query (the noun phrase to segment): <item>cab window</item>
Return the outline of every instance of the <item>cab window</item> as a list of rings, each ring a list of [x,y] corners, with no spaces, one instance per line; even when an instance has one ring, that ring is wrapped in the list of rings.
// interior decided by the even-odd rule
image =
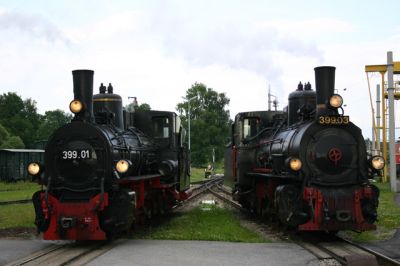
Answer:
[[[153,125],[154,138],[169,138],[169,134],[170,124],[171,122],[169,118],[167,117],[155,117],[152,119]]]
[[[254,117],[250,117],[248,118],[244,118],[243,121],[243,139],[244,139],[255,136],[258,132],[259,128],[259,119]]]

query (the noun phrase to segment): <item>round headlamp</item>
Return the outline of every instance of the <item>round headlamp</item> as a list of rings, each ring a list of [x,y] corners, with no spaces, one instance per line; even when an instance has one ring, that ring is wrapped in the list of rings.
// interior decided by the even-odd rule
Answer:
[[[384,168],[385,164],[385,162],[383,158],[384,157],[378,156],[374,156],[371,160],[371,164],[372,168],[377,169],[375,170],[380,170]]]
[[[335,94],[330,97],[329,103],[331,107],[337,108],[341,107],[343,103],[343,99],[340,95],[336,94]]]
[[[35,162],[31,163],[30,163],[27,168],[28,173],[33,176],[37,175],[40,172],[41,168],[39,164]]]
[[[291,170],[295,171],[299,171],[301,169],[302,165],[302,163],[300,159],[296,158],[291,158],[289,161],[289,166]]]
[[[83,109],[83,105],[81,101],[77,100],[74,100],[70,103],[69,107],[72,113],[76,114],[81,112]]]
[[[132,163],[128,160],[123,159],[119,160],[116,164],[116,169],[118,173],[123,174],[127,172],[131,164]]]

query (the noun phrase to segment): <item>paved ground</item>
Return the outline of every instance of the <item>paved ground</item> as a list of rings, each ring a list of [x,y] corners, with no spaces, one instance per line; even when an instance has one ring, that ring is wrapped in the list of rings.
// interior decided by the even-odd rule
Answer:
[[[41,240],[18,240],[4,239],[0,239],[0,265],[3,265],[7,263],[28,255],[36,251],[45,248],[51,244],[45,242]]]
[[[126,265],[163,266],[172,265],[176,266],[185,265],[208,266],[217,265],[221,266],[266,265],[288,266],[293,265],[318,265],[317,258],[296,244],[290,243],[255,243],[257,244],[205,241],[184,241],[162,240],[130,240],[118,246],[94,260],[89,265],[93,266],[98,265]]]
[[[386,255],[387,256],[394,259],[398,260],[400,264],[400,229],[397,229],[396,233],[394,235],[391,239],[386,241],[381,241],[362,245],[369,248]]]

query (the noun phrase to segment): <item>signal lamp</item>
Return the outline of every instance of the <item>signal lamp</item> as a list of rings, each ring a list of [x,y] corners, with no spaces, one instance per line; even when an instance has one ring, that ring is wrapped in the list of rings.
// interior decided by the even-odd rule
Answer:
[[[343,103],[343,99],[340,95],[336,94],[333,94],[330,98],[329,103],[331,107],[337,108],[341,107]]]
[[[81,101],[77,100],[74,100],[70,103],[69,107],[72,113],[76,114],[81,112],[83,109],[83,105]]]
[[[289,166],[291,170],[295,171],[299,171],[302,167],[302,163],[300,159],[296,158],[291,158],[289,161]]]
[[[126,173],[131,165],[131,162],[128,160],[123,159],[119,160],[116,164],[116,169],[118,173],[122,174]]]
[[[28,164],[27,170],[30,175],[34,176],[40,173],[41,168],[39,164],[35,162]]]
[[[371,161],[371,165],[375,170],[379,170],[383,169],[385,165],[385,161],[384,161],[383,157],[379,156],[376,156],[372,157]]]

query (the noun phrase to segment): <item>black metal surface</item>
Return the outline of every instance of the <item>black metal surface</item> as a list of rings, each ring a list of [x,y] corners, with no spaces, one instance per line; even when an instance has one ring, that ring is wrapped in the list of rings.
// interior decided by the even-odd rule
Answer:
[[[360,204],[362,214],[367,223],[373,223],[376,219],[368,219],[376,213],[377,204],[368,204],[377,202],[378,193],[372,193],[371,199],[365,199],[357,203],[354,199],[355,192],[360,189],[368,187],[369,179],[373,178],[373,172],[369,167],[364,139],[359,128],[349,121],[349,116],[339,115],[337,110],[329,106],[328,102],[334,91],[335,67],[324,67],[315,67],[316,94],[310,90],[303,90],[302,86],[289,95],[289,106],[280,112],[267,111],[245,112],[237,114],[232,129],[232,139],[226,152],[226,161],[231,165],[225,165],[227,178],[234,182],[237,199],[243,206],[261,213],[267,212],[272,216],[276,216],[279,208],[285,208],[285,206],[277,206],[277,187],[284,185],[291,184],[298,188],[298,212],[287,207],[283,223],[295,226],[306,223],[301,219],[294,225],[287,222],[294,213],[307,214],[299,216],[314,218],[314,207],[315,203],[305,200],[304,191],[311,187],[322,193],[324,200],[321,213],[318,213],[321,225],[328,219],[340,221],[336,224],[345,224],[346,218],[354,221],[353,206]],[[290,162],[293,159],[301,161],[301,169],[291,169]],[[321,124],[316,118],[321,117],[325,119]],[[345,226],[338,226],[337,230],[342,230]]]
[[[93,91],[93,79],[94,71],[90,70],[72,70],[73,78],[73,84],[74,100],[78,100],[82,102],[84,106],[83,112],[76,114],[76,118],[80,120],[89,121],[89,122],[93,121],[93,105],[92,101]]]

